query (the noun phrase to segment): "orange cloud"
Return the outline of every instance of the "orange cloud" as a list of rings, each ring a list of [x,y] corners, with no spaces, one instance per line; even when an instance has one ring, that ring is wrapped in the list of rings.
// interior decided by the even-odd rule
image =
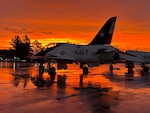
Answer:
[[[112,45],[125,49],[130,49],[128,48],[134,49],[138,48],[146,50],[150,50],[150,48],[148,44],[150,40],[150,24],[149,22],[150,18],[149,11],[150,11],[149,7],[150,1],[148,0],[143,1],[139,0],[128,0],[124,1],[116,0],[115,1],[109,0],[108,1],[92,0],[81,1],[79,0],[73,1],[64,0],[63,2],[60,0],[28,0],[24,1],[12,0],[1,1],[0,8],[1,19],[0,20],[0,42],[1,44],[0,48],[9,48],[11,39],[16,35],[23,37],[26,33],[33,42],[36,39],[43,43],[45,45],[54,41],[67,42],[67,41],[75,43],[84,44],[88,44],[96,34],[108,18],[112,16],[117,16],[117,21],[113,38]]]

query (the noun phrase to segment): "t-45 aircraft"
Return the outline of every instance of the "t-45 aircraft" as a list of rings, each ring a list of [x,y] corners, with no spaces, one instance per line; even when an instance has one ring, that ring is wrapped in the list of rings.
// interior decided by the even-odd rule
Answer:
[[[127,50],[126,53],[132,55],[136,56],[137,57],[143,61],[143,63],[148,64],[150,63],[150,52],[139,51],[135,50]]]
[[[90,67],[97,66],[101,64],[108,63],[112,64],[114,61],[119,59],[119,50],[114,47],[110,45],[113,34],[114,29],[116,20],[116,17],[112,17],[108,19],[104,25],[97,34],[91,42],[87,45],[68,44],[59,44],[45,54],[45,58],[51,63],[57,63],[57,68],[60,69],[67,69],[67,63],[79,63],[81,68],[83,69],[83,73],[85,71],[84,64],[87,64],[89,68]]]
[[[144,66],[147,64],[150,64],[150,52],[139,51],[135,50],[127,50],[126,53],[131,55],[135,57],[137,57],[135,58],[139,60],[134,61],[136,60],[134,59],[130,60],[132,59],[128,60],[133,63],[134,62],[141,64],[142,67],[144,72],[148,72],[149,71],[148,66]]]

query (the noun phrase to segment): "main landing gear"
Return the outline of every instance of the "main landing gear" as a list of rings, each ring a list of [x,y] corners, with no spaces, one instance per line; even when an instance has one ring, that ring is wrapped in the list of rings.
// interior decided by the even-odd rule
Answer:
[[[38,87],[49,86],[53,83],[56,75],[56,71],[55,68],[50,66],[50,63],[48,63],[48,67],[47,68],[49,69],[46,70],[48,73],[50,77],[51,78],[45,79],[44,80],[43,75],[45,70],[43,65],[45,64],[42,62],[40,62],[39,70],[38,75],[37,77],[31,77],[31,79],[32,83],[36,84],[34,85]]]
[[[83,67],[83,74],[85,75],[89,73],[88,68],[89,67]]]
[[[110,72],[114,71],[113,70],[113,65],[111,63],[109,67]]]
[[[141,67],[143,68],[143,72],[149,72],[149,70],[148,66],[144,66],[146,65],[144,64],[143,63]]]
[[[85,64],[80,64],[80,68],[82,69],[83,75],[87,75],[89,73],[88,66],[83,65]]]
[[[134,73],[133,69],[134,67],[134,63],[130,61],[126,62],[126,68],[128,68],[128,70],[126,74],[133,75]],[[142,70],[141,75],[144,75],[148,73],[149,71],[149,70],[148,66],[145,66],[144,62],[141,67],[144,69]]]
[[[54,80],[56,75],[56,71],[55,67],[51,67],[50,60],[47,65],[48,70],[47,71],[50,77],[51,82],[52,84]]]
[[[141,67],[144,69],[141,71],[141,75],[145,75],[148,74],[149,70],[148,66],[145,66],[144,62]]]
[[[133,76],[134,74],[133,68],[135,67],[133,62],[131,61],[127,61],[125,65],[126,68],[128,68],[126,75],[129,76]]]

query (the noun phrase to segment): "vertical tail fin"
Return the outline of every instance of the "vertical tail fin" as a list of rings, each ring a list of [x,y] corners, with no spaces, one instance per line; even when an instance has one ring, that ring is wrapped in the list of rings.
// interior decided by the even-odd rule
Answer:
[[[115,25],[116,19],[118,17],[112,17],[111,19],[110,17],[101,29],[94,38],[89,44],[90,45],[106,44],[111,44],[111,40],[112,38]]]

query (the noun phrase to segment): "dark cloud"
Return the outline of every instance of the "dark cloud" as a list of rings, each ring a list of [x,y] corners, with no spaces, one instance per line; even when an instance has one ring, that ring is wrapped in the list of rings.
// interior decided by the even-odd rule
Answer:
[[[6,27],[4,27],[5,30],[13,32],[17,34],[24,34],[29,33],[33,33],[35,31],[30,31],[25,28],[17,29],[10,28]]]
[[[41,33],[44,34],[51,34],[53,33],[49,31],[49,32],[42,31]]]

